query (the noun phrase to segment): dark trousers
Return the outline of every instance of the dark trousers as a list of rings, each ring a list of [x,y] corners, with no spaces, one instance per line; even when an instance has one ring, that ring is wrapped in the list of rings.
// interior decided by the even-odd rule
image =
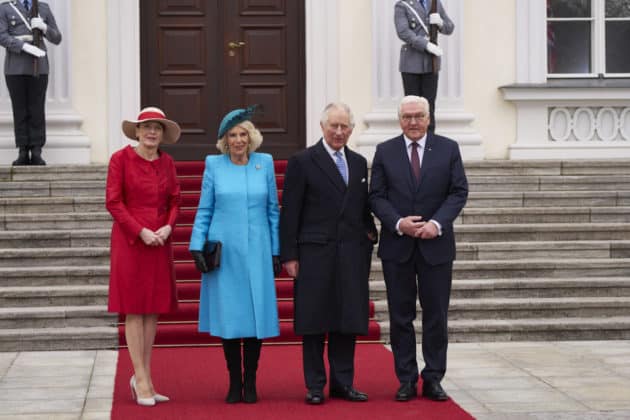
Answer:
[[[354,371],[354,357],[356,336],[332,332],[328,334],[328,358],[330,369],[330,384],[331,388],[339,388],[353,385]],[[326,374],[323,356],[326,334],[303,335],[303,363],[305,382],[307,389],[314,391],[322,391],[326,383]]]
[[[16,147],[23,147],[44,146],[46,139],[45,114],[45,103],[48,80],[48,75],[44,74],[37,77],[26,75],[5,75],[5,79],[10,96],[12,105],[14,128]]]
[[[438,73],[423,73],[419,74],[411,73],[401,73],[402,77],[404,92],[405,96],[410,95],[414,95],[423,97],[427,99],[430,106],[430,124],[427,130],[433,133],[435,130],[435,102],[437,94],[438,82]]]
[[[387,293],[390,322],[390,337],[394,358],[396,374],[400,382],[416,382],[418,378],[418,367],[416,357],[416,340],[415,331],[412,323],[416,317],[416,296],[418,296],[422,310],[422,350],[425,366],[421,374],[423,380],[439,382],[445,375],[448,340],[447,319],[452,279],[452,262],[439,265],[430,265],[425,262],[417,246],[410,261],[402,263],[394,261],[382,261]]]

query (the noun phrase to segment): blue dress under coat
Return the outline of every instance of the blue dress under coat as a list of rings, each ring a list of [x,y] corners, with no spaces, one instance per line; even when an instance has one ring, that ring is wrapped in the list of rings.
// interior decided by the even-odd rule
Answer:
[[[228,155],[206,156],[201,195],[190,240],[190,250],[201,250],[206,240],[220,240],[223,245],[220,268],[202,275],[199,314],[199,331],[223,338],[256,337],[260,339],[279,336],[279,329],[272,256],[279,255],[279,236],[278,231],[279,211],[274,166],[272,158],[269,154],[251,153],[247,165],[234,165]]]

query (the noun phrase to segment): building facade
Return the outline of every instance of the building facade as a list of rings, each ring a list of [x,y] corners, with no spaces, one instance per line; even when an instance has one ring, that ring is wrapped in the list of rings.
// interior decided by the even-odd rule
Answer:
[[[452,35],[438,38],[444,52],[436,110],[437,132],[458,140],[465,159],[562,159],[630,157],[630,68],[620,52],[630,24],[630,8],[624,0],[485,0],[481,3],[462,0],[441,0],[456,27]],[[43,154],[49,163],[105,163],[113,152],[128,143],[119,132],[121,119],[135,117],[141,105],[141,0],[94,0],[89,2],[66,0],[49,0],[64,38],[62,44],[50,48],[51,72],[47,104],[48,141]],[[371,158],[376,144],[399,133],[395,107],[403,92],[397,63],[400,44],[393,25],[394,0],[304,0],[305,96],[305,146],[320,139],[319,116],[326,103],[341,99],[353,108],[357,123],[351,142],[353,148]],[[0,88],[0,164],[10,164],[15,154],[10,102],[4,82]]]

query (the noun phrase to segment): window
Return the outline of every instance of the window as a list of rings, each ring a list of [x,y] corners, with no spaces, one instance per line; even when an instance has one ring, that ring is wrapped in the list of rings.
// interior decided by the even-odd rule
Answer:
[[[547,0],[547,69],[548,77],[596,77],[600,76],[615,77],[630,77],[630,56],[627,45],[630,39],[630,0]]]

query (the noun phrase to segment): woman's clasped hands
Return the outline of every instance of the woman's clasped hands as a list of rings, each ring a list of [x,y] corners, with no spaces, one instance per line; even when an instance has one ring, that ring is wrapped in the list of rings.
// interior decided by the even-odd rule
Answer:
[[[143,228],[140,233],[140,237],[144,243],[148,246],[163,246],[166,242],[172,231],[171,225],[165,225],[160,228],[154,232],[149,229]]]

